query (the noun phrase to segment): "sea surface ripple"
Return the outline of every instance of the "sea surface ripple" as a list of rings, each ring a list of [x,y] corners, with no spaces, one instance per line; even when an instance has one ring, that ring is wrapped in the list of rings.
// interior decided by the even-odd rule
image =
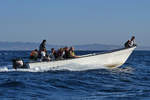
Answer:
[[[16,57],[21,57],[27,60],[30,51],[0,51],[0,100],[56,100],[150,100],[150,51],[134,51],[133,53],[125,64],[119,68],[113,69],[105,69],[87,70],[83,71],[61,70],[49,70],[39,71],[41,70],[36,71],[28,69],[29,70],[15,70],[10,67],[12,67],[11,60]],[[77,54],[86,54],[95,52],[97,51],[78,51]]]

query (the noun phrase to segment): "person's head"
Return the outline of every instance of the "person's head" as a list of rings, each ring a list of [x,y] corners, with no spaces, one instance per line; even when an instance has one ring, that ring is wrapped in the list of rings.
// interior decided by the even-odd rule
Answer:
[[[131,40],[132,42],[135,38],[135,36],[132,36]]]
[[[51,51],[54,51],[56,49],[52,48],[51,47]]]
[[[67,51],[70,49],[66,46],[65,48],[64,46],[64,50]]]
[[[131,43],[131,40],[128,40],[128,43]]]
[[[55,49],[53,48],[51,48],[51,52],[54,53],[55,51]]]
[[[46,43],[46,40],[41,41],[44,43]]]
[[[61,48],[60,47],[60,51],[63,51],[65,49]]]
[[[34,51],[38,51],[36,48]]]
[[[70,50],[73,51],[74,51],[74,47],[70,47]]]

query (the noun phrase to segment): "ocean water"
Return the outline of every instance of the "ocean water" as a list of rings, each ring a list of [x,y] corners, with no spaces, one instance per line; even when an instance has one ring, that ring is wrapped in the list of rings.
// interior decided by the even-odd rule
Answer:
[[[16,70],[12,69],[11,59],[18,57],[21,57],[28,61],[28,55],[31,53],[28,51],[0,51],[0,100],[56,100],[150,100],[150,51],[134,51],[128,60],[124,65],[119,68],[113,69],[106,69],[86,70],[82,71],[78,70],[77,71],[68,69],[64,70],[59,69],[55,70],[49,70],[51,69],[43,70],[32,70],[28,69],[24,70]],[[81,51],[77,54],[86,54],[96,52],[96,51]]]

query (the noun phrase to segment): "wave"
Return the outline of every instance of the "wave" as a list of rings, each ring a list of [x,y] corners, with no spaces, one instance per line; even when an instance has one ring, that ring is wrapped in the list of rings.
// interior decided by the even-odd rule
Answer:
[[[58,66],[53,68],[49,67],[45,67],[41,68],[43,67],[38,68],[40,67],[36,68],[22,69],[14,69],[13,70],[12,65],[8,65],[6,66],[0,67],[0,72],[5,72],[18,71],[33,72],[40,72],[53,71],[62,70],[77,71],[82,71],[94,69],[99,69],[100,68],[104,69],[105,68],[106,70],[106,67],[94,64],[90,65],[92,64],[86,65],[82,65],[73,63],[71,64],[67,64],[62,66]]]
[[[0,87],[8,87],[6,88],[15,87],[25,87],[25,84],[23,82],[15,81],[7,81],[5,82],[0,84]]]
[[[133,68],[128,66],[121,68],[117,68],[111,69],[107,68],[104,66],[102,66],[94,64],[82,65],[73,63],[71,64],[67,64],[65,65],[52,68],[50,67],[45,67],[41,68],[43,67],[34,68],[30,69],[32,68],[26,69],[14,69],[13,70],[12,65],[8,65],[6,66],[0,67],[0,72],[12,72],[16,71],[23,72],[40,72],[55,71],[65,71],[63,70],[72,71],[85,71],[89,70],[102,69],[107,69],[113,73],[121,73],[119,72],[124,73],[132,73],[134,69]]]
[[[122,73],[127,73],[132,74],[134,70],[134,68],[129,66],[125,66],[127,67],[120,68],[110,69],[113,73],[119,73],[117,72]]]

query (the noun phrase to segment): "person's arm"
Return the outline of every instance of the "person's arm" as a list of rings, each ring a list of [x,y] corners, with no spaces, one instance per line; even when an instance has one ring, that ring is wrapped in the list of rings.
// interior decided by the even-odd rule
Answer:
[[[75,53],[75,51],[73,57],[77,58],[81,56],[77,56]]]

